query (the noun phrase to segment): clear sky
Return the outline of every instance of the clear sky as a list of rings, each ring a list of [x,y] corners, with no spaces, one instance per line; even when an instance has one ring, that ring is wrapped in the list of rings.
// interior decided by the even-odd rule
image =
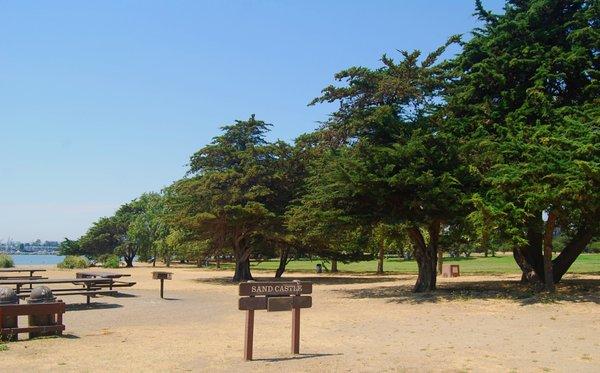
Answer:
[[[307,103],[332,81],[333,73],[353,65],[376,67],[383,52],[396,57],[398,49],[431,51],[445,41],[450,34],[467,33],[476,25],[473,0],[307,1],[79,1],[0,1],[0,240],[60,240],[64,237],[78,238],[96,218],[110,215],[120,205],[147,191],[157,191],[184,175],[189,156],[217,135],[219,127],[255,113],[258,118],[274,124],[271,137],[292,140],[299,134],[314,129],[332,108],[327,106],[307,107]],[[501,12],[503,1],[486,0],[486,8]]]

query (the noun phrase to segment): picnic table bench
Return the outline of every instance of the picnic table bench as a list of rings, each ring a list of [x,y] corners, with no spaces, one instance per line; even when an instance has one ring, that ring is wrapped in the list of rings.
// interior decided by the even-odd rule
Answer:
[[[46,270],[47,269],[29,268],[4,268],[0,269],[0,280],[3,279],[11,279],[16,278],[21,276],[9,276],[11,275],[2,276],[2,274],[7,273],[5,274],[22,273],[29,273],[29,276],[24,276],[22,277],[26,279],[28,277],[32,279],[35,277],[34,274],[36,272],[45,272]],[[41,280],[44,277],[40,277]],[[32,285],[30,285],[31,289]]]
[[[16,275],[18,276],[0,276],[0,280],[7,280],[24,279],[28,279],[32,280],[37,279],[49,279],[46,277],[40,276],[34,275],[36,276],[28,276],[24,275],[20,276]]]
[[[106,272],[85,271],[81,271],[76,273],[76,278],[103,278],[113,280],[109,284],[109,289],[111,290],[115,287],[130,287],[136,284],[136,282],[114,280],[123,277],[130,277],[131,275],[126,273]]]
[[[83,289],[72,288],[60,289],[51,289],[58,295],[84,295],[87,299],[87,304],[90,304],[90,297],[98,295],[116,295],[117,291],[107,290],[101,290],[101,285],[108,286],[113,280],[109,278],[78,278],[72,279],[51,279],[29,280],[24,279],[4,280],[0,280],[0,286],[7,285],[13,285],[18,296],[22,298],[27,296],[31,289],[22,289],[22,285],[37,285],[60,284],[84,285]]]

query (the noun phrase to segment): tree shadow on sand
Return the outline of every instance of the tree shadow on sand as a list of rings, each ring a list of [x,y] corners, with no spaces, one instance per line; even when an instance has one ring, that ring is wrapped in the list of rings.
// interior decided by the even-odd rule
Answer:
[[[476,282],[444,283],[438,285],[438,289],[434,292],[428,293],[412,293],[412,285],[385,286],[363,289],[333,290],[350,298],[363,299],[375,298],[386,299],[390,302],[411,304],[434,303],[441,301],[456,301],[478,299],[488,300],[499,299],[506,299],[518,302],[523,306],[540,303],[570,302],[577,303],[589,302],[600,304],[600,279],[564,279],[557,287],[557,293],[552,295],[535,291],[528,285],[522,284],[518,281],[504,280]]]
[[[311,277],[300,277],[296,278],[292,277],[282,278],[277,279],[272,277],[255,277],[255,281],[260,282],[267,281],[271,282],[276,281],[287,282],[298,279],[302,281],[311,281],[315,285],[327,285],[350,284],[365,284],[376,283],[393,282],[404,278],[382,276],[378,277],[356,276],[313,276]],[[232,281],[231,276],[226,277],[204,278],[194,279],[193,281],[201,283],[220,285],[238,285],[238,283]],[[405,278],[411,278],[410,276]]]

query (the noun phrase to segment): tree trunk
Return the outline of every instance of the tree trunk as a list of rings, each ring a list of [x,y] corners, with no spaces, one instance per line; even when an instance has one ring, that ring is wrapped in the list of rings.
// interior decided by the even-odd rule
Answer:
[[[286,266],[288,262],[289,251],[289,247],[286,247],[281,249],[280,256],[279,265],[276,271],[275,278],[281,278],[283,273],[284,273]]]
[[[412,292],[423,292],[434,291],[436,287],[437,271],[436,273],[437,254],[440,226],[440,221],[433,221],[428,228],[430,241],[427,245],[419,228],[415,226],[408,228],[407,232],[414,245],[414,254],[418,267],[418,277]]]
[[[558,283],[573,263],[582,252],[593,237],[593,231],[590,229],[583,229],[569,242],[561,252],[553,261],[553,272],[554,282]]]
[[[542,226],[534,222],[528,227],[527,236],[529,243],[526,247],[513,250],[513,254],[517,263],[523,271],[522,281],[535,282],[539,284],[545,283],[544,256],[542,253],[542,248],[547,251],[551,251],[551,232],[545,229],[545,234],[542,234]],[[552,277],[554,283],[558,283],[584,249],[593,237],[594,231],[587,227],[580,230],[552,262]]]
[[[524,259],[535,272],[537,280],[541,281],[544,277],[544,260],[542,251],[543,241],[543,222],[541,218],[541,213],[529,222],[526,235],[527,237],[528,245],[521,248],[521,253]]]
[[[437,273],[439,276],[442,272],[443,262],[443,252],[440,248],[438,251],[437,258]]]
[[[513,248],[513,256],[516,262],[519,266],[521,268],[522,272],[521,282],[524,283],[539,284],[540,280],[532,266],[528,263],[523,254],[521,248],[515,247],[517,248]]]
[[[482,229],[482,246],[484,253],[484,257],[488,257],[490,245],[489,244],[489,230],[486,222],[484,218],[484,221]],[[491,256],[494,256],[493,252]]]
[[[239,238],[234,240],[234,255],[236,262],[235,272],[233,278],[234,282],[253,280],[250,269],[250,261],[251,249],[243,244],[243,238]]]
[[[248,257],[246,260],[238,261],[236,261],[235,274],[234,272],[233,281],[237,282],[253,280],[250,269],[250,261]]]
[[[125,254],[123,258],[126,263],[126,267],[131,268],[129,267],[133,267],[133,261],[135,256],[135,252],[134,254]]]
[[[381,244],[379,250],[378,254],[377,271],[376,273],[380,275],[384,273],[384,267],[383,269],[384,262],[384,258],[385,248],[383,244]]]
[[[543,240],[544,262],[544,277],[545,287],[546,291],[551,292],[555,292],[555,287],[553,274],[552,253],[553,246],[552,244],[553,234],[556,222],[557,217],[554,211],[550,211],[546,225]]]
[[[337,259],[332,259],[331,262],[331,272],[334,273],[338,272]]]

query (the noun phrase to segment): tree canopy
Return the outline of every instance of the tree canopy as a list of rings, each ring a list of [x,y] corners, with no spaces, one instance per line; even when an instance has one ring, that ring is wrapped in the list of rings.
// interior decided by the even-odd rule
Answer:
[[[94,257],[117,252],[129,266],[138,260],[160,259],[168,265],[175,258],[197,262],[232,258],[235,262],[234,281],[252,279],[250,260],[279,258],[278,278],[292,258],[319,258],[333,264],[378,256],[378,273],[383,273],[383,257],[396,249],[401,257],[416,259],[419,272],[414,291],[431,291],[436,289],[436,265],[445,251],[453,255],[468,255],[474,250],[493,255],[498,248],[511,249],[525,281],[548,286],[558,282],[590,242],[600,236],[600,82],[600,2],[592,0],[508,0],[502,15],[487,11],[482,1],[475,1],[475,14],[481,25],[466,36],[452,36],[436,50],[426,55],[418,51],[401,51],[398,56],[381,56],[379,68],[356,66],[341,70],[310,104],[335,103],[340,106],[313,132],[300,135],[293,144],[268,138],[271,125],[252,116],[221,128],[221,133],[191,156],[187,174],[159,193],[147,193],[121,207],[113,216],[99,219],[79,240],[62,242],[61,251]],[[442,60],[450,45],[460,46],[459,53]],[[553,259],[554,243],[560,230],[560,253]]]

